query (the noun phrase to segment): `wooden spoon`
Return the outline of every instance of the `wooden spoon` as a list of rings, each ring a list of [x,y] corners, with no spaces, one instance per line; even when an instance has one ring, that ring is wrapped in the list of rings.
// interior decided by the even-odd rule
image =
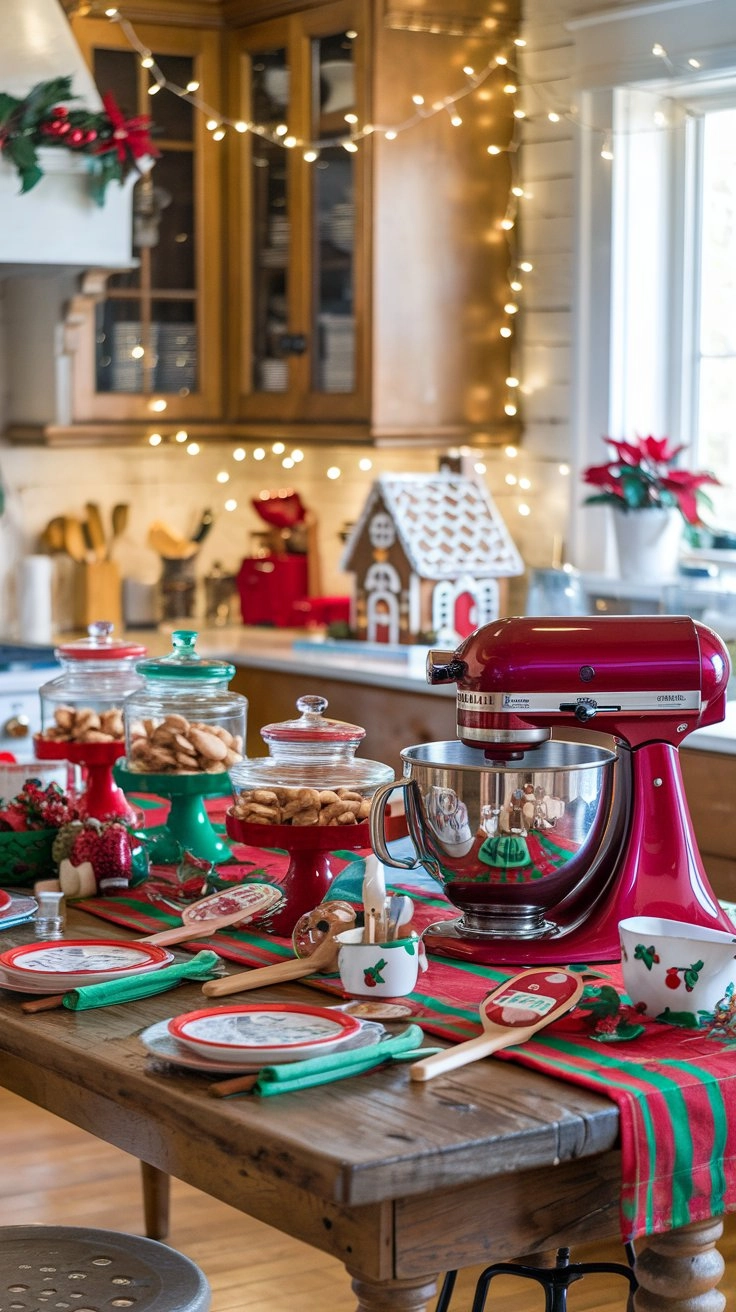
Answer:
[[[198,937],[209,936],[225,926],[247,922],[275,906],[282,898],[281,890],[273,885],[253,883],[242,885],[213,894],[186,907],[181,911],[182,926],[160,931],[140,939],[139,941],[164,946]]]
[[[208,981],[202,987],[202,992],[207,996],[218,997],[301,978],[314,973],[333,970],[336,966],[339,946],[334,940],[335,935],[343,931],[344,925],[336,924],[330,928],[327,935],[308,957],[298,958]]]
[[[583,991],[582,976],[555,965],[524,970],[494,989],[481,1003],[480,1014],[484,1030],[482,1035],[449,1048],[413,1064],[410,1068],[411,1080],[425,1081],[506,1047],[522,1044],[538,1030],[548,1025],[573,1007]]]

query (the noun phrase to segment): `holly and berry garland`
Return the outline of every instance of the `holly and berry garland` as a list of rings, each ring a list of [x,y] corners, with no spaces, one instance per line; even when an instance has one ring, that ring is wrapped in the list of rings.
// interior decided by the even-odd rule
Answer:
[[[52,858],[58,866],[62,890],[70,896],[87,896],[99,892],[110,892],[128,887],[135,875],[140,874],[141,847],[137,840],[123,821],[115,819],[103,820],[89,817],[83,820],[74,820],[60,828],[52,846]]]
[[[87,157],[92,195],[99,205],[103,205],[107,184],[114,180],[122,183],[132,169],[138,169],[138,160],[159,155],[150,138],[151,120],[142,116],[126,119],[109,92],[103,96],[104,111],[94,112],[80,108],[70,108],[63,102],[78,99],[71,92],[72,78],[65,76],[36,84],[23,100],[0,91],[0,154],[14,165],[20,177],[22,194],[31,190],[44,175],[37,158],[39,147],[58,146]]]
[[[11,831],[20,832],[60,828],[75,819],[78,813],[76,804],[54,781],[44,789],[39,780],[31,778],[25,781],[20,792],[0,809],[0,831]]]

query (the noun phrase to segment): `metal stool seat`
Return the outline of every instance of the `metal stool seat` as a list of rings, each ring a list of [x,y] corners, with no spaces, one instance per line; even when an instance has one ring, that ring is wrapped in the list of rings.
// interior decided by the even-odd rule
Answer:
[[[128,1308],[138,1312],[207,1312],[210,1306],[210,1289],[202,1272],[190,1259],[156,1241],[106,1230],[77,1227],[31,1225],[0,1228],[0,1309],[4,1312],[98,1312]]]

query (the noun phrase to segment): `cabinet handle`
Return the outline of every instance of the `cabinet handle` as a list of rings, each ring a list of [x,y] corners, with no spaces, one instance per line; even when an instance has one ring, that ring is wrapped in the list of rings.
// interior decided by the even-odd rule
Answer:
[[[302,355],[306,353],[307,347],[307,339],[305,334],[282,334],[278,340],[279,347],[283,354],[288,355]]]

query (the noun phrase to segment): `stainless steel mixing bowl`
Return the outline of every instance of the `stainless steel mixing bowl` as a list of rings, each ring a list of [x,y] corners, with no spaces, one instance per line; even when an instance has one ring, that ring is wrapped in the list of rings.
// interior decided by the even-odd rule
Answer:
[[[622,828],[621,804],[615,803],[617,752],[597,745],[553,739],[511,761],[489,761],[481,750],[453,741],[411,746],[402,751],[404,782],[383,785],[373,798],[370,820],[371,842],[379,858],[387,865],[407,869],[423,865],[443,886],[449,901],[463,913],[460,931],[471,936],[538,937],[556,932],[554,909],[575,900],[593,899],[610,875],[612,850],[617,850]],[[403,789],[409,833],[416,851],[416,860],[401,860],[387,850],[384,826],[385,806],[395,789]]]

